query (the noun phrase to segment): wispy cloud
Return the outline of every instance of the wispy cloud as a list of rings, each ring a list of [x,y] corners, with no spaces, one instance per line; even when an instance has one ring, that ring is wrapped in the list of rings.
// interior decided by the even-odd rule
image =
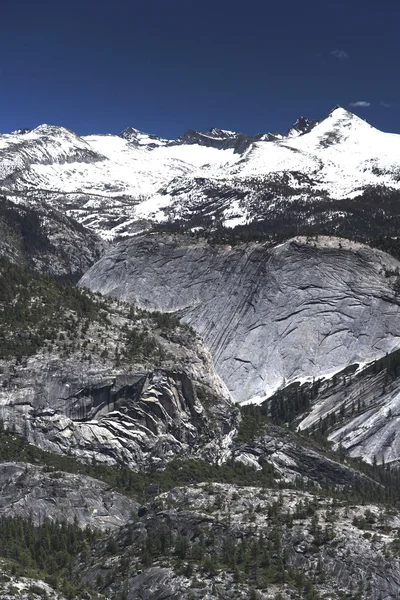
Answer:
[[[392,103],[383,101],[381,101],[380,105],[386,108],[390,108],[392,107]]]
[[[370,107],[371,105],[371,103],[367,101],[363,100],[358,100],[360,101],[357,101],[349,103],[349,106],[354,107]]]
[[[340,60],[345,60],[349,58],[349,54],[344,50],[338,49],[336,49],[330,52],[331,55]]]

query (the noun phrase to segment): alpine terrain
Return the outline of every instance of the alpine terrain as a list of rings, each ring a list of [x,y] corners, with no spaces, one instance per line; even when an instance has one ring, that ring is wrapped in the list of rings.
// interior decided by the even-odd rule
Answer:
[[[388,233],[397,227],[398,211],[397,193],[400,187],[400,172],[398,162],[400,135],[380,132],[359,117],[337,106],[323,121],[310,121],[302,116],[284,135],[267,133],[251,137],[244,134],[216,129],[203,133],[189,130],[176,140],[167,140],[140,132],[130,127],[118,135],[93,135],[82,137],[62,127],[42,125],[31,131],[26,129],[0,136],[0,189],[9,199],[35,206],[37,202],[45,201],[107,239],[129,235],[157,223],[183,222],[192,226],[207,225],[216,222],[232,228],[255,222],[266,231],[292,233],[326,230],[348,234]]]
[[[396,600],[400,594],[400,135],[385,133],[338,106],[322,121],[299,117],[287,131],[251,135],[214,128],[206,132],[189,130],[173,141],[129,127],[120,134],[80,136],[60,126],[43,125],[0,136],[0,597],[5,599],[54,600]]]

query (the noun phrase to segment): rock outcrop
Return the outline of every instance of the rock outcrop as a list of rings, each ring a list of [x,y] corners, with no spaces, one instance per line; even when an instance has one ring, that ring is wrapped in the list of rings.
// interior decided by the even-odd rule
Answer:
[[[132,500],[112,490],[104,483],[93,478],[82,475],[68,473],[26,463],[2,462],[0,466],[0,515],[4,517],[22,517],[26,519],[32,519],[35,525],[40,525],[46,520],[74,523],[83,528],[87,526],[96,529],[107,530],[116,529],[128,523],[138,508],[138,504]]]
[[[81,460],[129,466],[134,470],[163,465],[178,455],[203,457],[217,460],[236,428],[237,414],[226,388],[215,372],[209,351],[193,330],[173,319],[160,315],[151,315],[77,290],[43,284],[42,279],[32,277],[26,284],[38,297],[36,301],[42,309],[29,316],[30,303],[24,305],[26,320],[21,324],[11,310],[6,313],[10,323],[2,332],[18,345],[19,360],[9,356],[10,348],[5,341],[1,347],[0,372],[0,417],[6,428],[45,450],[71,455]],[[68,304],[68,299],[73,292],[81,304]],[[17,312],[19,289],[17,284],[13,292]]]
[[[227,396],[217,396],[214,389],[211,395],[213,407],[207,407],[207,396],[203,404],[199,399],[203,391],[202,385],[191,380],[184,371],[161,369],[145,372],[127,372],[99,367],[86,371],[80,363],[69,361],[65,364],[53,362],[50,368],[37,357],[29,360],[27,369],[17,371],[10,390],[2,394],[1,417],[7,427],[42,449],[73,456],[87,462],[94,461],[111,465],[125,465],[135,470],[164,464],[180,455],[184,457],[202,457],[217,460],[235,428],[236,421]],[[35,381],[30,380],[33,375],[31,369],[35,369]]]
[[[80,285],[152,310],[173,311],[197,330],[211,349],[216,369],[236,402],[260,402],[291,381],[326,376],[351,364],[371,361],[400,345],[400,318],[397,288],[400,263],[387,254],[360,244],[336,238],[322,237],[311,239],[298,237],[273,248],[264,243],[239,244],[235,246],[213,245],[189,236],[154,234],[140,236],[122,243],[110,250],[81,278]]]

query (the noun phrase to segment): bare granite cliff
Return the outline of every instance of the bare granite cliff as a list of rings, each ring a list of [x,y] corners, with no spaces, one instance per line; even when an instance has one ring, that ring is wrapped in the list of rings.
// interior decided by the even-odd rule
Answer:
[[[202,336],[211,350],[216,369],[235,400],[242,403],[262,401],[290,381],[327,376],[351,364],[371,361],[400,345],[400,301],[397,294],[398,275],[400,263],[387,254],[358,243],[332,237],[307,238],[297,237],[271,249],[265,242],[233,245],[212,245],[189,236],[160,234],[138,236],[119,244],[103,256],[80,280],[80,285],[138,305],[147,309],[176,312]]]
[[[3,309],[3,319],[0,323],[0,418],[6,429],[21,436],[42,449],[75,457],[82,461],[127,466],[134,470],[145,469],[151,465],[162,465],[179,455],[202,456],[217,460],[236,428],[237,413],[225,386],[215,372],[210,352],[195,331],[168,315],[150,313],[79,290],[70,283],[20,271],[14,264],[3,264],[0,269],[0,305]]]
[[[131,499],[114,491],[103,482],[87,476],[46,469],[46,467],[24,463],[2,462],[0,466],[0,516],[5,517],[21,517],[27,519],[32,519],[35,525],[40,525],[46,520],[74,523],[83,528],[87,526],[103,530],[115,530],[128,523],[132,515],[138,508],[138,504]]]

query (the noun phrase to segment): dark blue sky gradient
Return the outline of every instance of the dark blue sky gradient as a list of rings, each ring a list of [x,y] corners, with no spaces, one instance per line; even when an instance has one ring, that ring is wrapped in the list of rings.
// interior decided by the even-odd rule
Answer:
[[[276,130],[282,132],[300,115],[321,119],[336,103],[349,108],[380,129],[400,133],[400,2],[396,0],[317,0],[240,0],[141,0],[3,0],[1,6],[0,63],[0,132],[7,132],[20,127],[34,127],[42,123],[64,125],[81,134],[106,132],[117,133],[128,126],[172,138],[191,128],[201,130],[217,127],[252,133]],[[371,102],[370,108],[350,108],[349,103],[361,100]],[[348,53],[348,59],[338,59],[330,54],[335,48]],[[382,106],[380,102],[391,103],[390,109]]]

